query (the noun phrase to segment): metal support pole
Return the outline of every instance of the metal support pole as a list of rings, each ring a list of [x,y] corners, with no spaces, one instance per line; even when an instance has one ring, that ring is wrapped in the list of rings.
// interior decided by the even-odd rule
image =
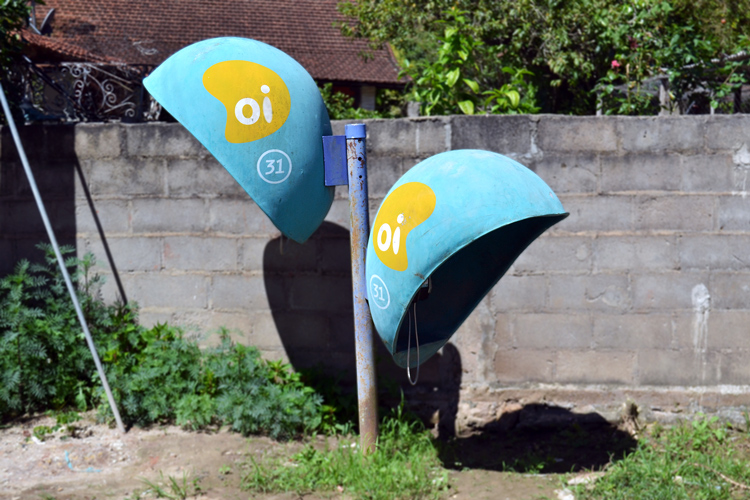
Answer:
[[[378,433],[377,402],[377,392],[374,355],[373,328],[370,311],[366,299],[365,257],[369,234],[369,207],[366,164],[366,126],[362,124],[350,124],[345,127],[350,207],[351,239],[351,251],[356,362],[360,439],[360,445],[364,454],[374,451]]]
[[[32,172],[7,102],[2,85],[0,83],[0,100],[19,154],[46,230],[56,254],[59,266],[75,308],[79,321],[83,329],[88,346],[93,356],[96,367],[104,388],[118,428],[122,434],[126,432],[108,383],[79,302],[60,250]]]

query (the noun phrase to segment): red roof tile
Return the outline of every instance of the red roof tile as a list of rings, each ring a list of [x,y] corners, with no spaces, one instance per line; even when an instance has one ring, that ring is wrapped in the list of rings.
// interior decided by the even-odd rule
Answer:
[[[343,37],[334,22],[343,20],[336,8],[337,0],[187,0],[46,0],[46,6],[37,6],[37,17],[41,20],[49,8],[56,8],[51,37],[27,37],[32,44],[64,43],[67,51],[72,45],[95,57],[134,64],[157,65],[173,53],[187,45],[204,39],[223,36],[237,36],[256,39],[281,49],[299,61],[315,79],[392,85],[399,84],[398,69],[392,56],[387,50],[372,51],[372,57],[366,60],[360,54],[370,52],[365,41]]]

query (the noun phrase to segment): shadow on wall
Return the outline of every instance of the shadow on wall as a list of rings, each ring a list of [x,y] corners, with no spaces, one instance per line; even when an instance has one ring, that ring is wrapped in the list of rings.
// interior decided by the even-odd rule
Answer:
[[[76,201],[76,177],[88,204],[79,208],[89,212],[99,234],[122,301],[127,304],[127,299],[90,192],[75,150],[75,125],[31,125],[19,127],[19,135],[43,203],[59,245],[72,247],[75,251],[77,242]],[[41,242],[50,243],[40,212],[8,126],[2,129],[0,151],[0,276],[10,273],[19,260],[24,259],[34,262],[44,261],[44,252],[36,247]]]
[[[608,422],[598,413],[577,414],[563,408],[539,404],[530,404],[518,410],[503,414],[500,419],[485,426],[477,435],[453,440],[439,450],[444,467],[456,469],[469,468],[504,471],[556,473],[575,472],[592,469],[599,470],[611,461],[619,460],[636,449],[637,442],[629,433]]]
[[[291,364],[296,370],[319,369],[330,377],[341,380],[344,390],[354,391],[356,383],[354,328],[349,231],[341,226],[324,221],[320,228],[303,245],[281,237],[269,241],[265,248],[263,258],[264,283],[276,328]],[[461,376],[461,362],[458,350],[448,343],[440,353],[421,366],[418,384],[413,387],[409,384],[405,371],[396,365],[382,342],[376,337],[376,357],[379,393],[381,405],[390,407],[399,403],[402,389],[410,408],[424,419],[439,423],[444,435],[453,435]]]
[[[55,127],[36,125],[19,127],[19,134],[59,245],[76,246],[75,181],[77,162],[74,140],[74,126],[63,125]],[[50,243],[9,128],[3,126],[0,150],[0,275],[9,274],[20,259],[26,259],[35,262],[43,261],[44,253],[35,246],[41,242]]]

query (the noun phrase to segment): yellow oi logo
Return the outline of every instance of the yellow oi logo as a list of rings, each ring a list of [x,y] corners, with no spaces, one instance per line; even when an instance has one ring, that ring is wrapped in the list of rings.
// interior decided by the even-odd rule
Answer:
[[[291,106],[291,98],[287,87],[279,75],[264,66],[249,61],[233,60],[218,63],[210,67],[203,75],[203,84],[207,91],[216,98],[226,107],[227,121],[225,136],[230,143],[245,143],[263,138],[277,131],[287,120]]]
[[[408,266],[406,247],[405,243],[409,232],[428,218],[434,210],[436,203],[436,197],[432,189],[423,183],[411,182],[402,185],[392,192],[384,201],[374,223],[375,234],[374,247],[377,257],[388,267],[397,271],[405,271]]]

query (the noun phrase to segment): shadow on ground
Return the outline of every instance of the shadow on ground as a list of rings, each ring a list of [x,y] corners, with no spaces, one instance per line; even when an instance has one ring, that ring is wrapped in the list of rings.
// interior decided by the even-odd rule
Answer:
[[[522,472],[561,473],[600,469],[611,461],[620,460],[635,449],[637,442],[629,433],[608,422],[598,413],[577,414],[562,408],[539,404],[530,404],[519,410],[504,414],[500,419],[485,426],[478,435],[455,439],[439,444],[440,458],[446,468],[459,470],[465,468]]]

